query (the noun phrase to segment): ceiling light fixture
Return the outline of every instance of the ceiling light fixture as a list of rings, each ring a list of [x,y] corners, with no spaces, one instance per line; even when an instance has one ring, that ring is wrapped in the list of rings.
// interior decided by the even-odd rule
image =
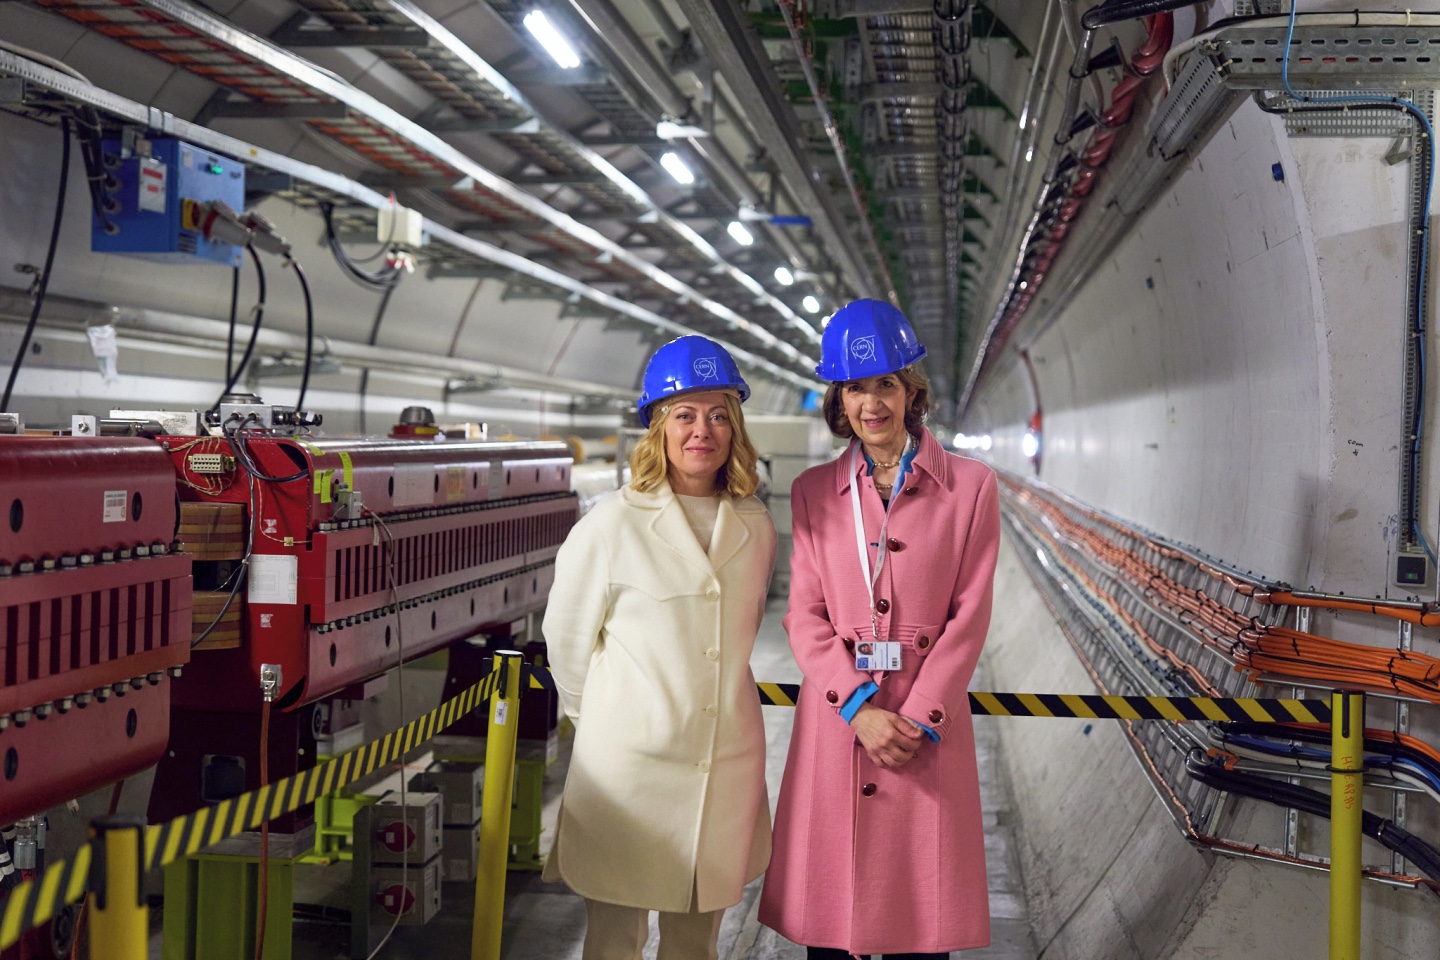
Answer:
[[[580,56],[549,20],[544,12],[537,9],[526,14],[523,20],[525,26],[559,66],[564,69],[578,68],[581,64]]]
[[[783,286],[790,286],[795,282],[795,278],[791,271],[783,265],[776,268],[774,275],[775,279]]]
[[[668,151],[661,156],[660,161],[661,165],[671,176],[677,182],[683,185],[689,185],[695,183],[695,175],[676,152]]]
[[[732,221],[728,224],[727,231],[735,241],[743,246],[751,246],[754,242],[754,235],[741,223],[738,221]]]
[[[669,140],[710,137],[710,132],[700,125],[688,124],[662,118],[656,125],[656,135],[658,139]]]
[[[802,302],[802,306],[805,311],[812,314],[820,312],[820,304],[817,298],[812,295],[807,295]]]

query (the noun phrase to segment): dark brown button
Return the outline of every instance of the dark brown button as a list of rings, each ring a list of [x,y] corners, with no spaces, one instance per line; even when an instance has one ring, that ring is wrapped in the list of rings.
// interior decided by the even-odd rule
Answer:
[[[908,486],[903,489],[904,493],[908,495],[913,495],[918,492],[917,488],[912,486]]]
[[[847,651],[853,651],[855,644],[854,640],[846,639],[843,641],[845,648],[846,646]]]
[[[890,602],[886,599],[882,598],[877,600],[875,605],[876,611],[882,614],[887,613],[890,608]]]
[[[917,648],[921,650],[927,650],[930,644],[930,638],[926,635],[922,635],[917,638],[916,643]]]
[[[827,701],[832,704],[837,703],[838,701],[838,694],[833,690],[827,692],[825,696]]]
[[[931,724],[939,724],[943,719],[943,713],[939,710],[931,710],[928,715]]]
[[[872,797],[875,793],[877,789],[875,783],[867,783],[862,788],[862,794],[866,797]]]
[[[895,538],[888,538],[886,542],[887,551],[893,552],[897,552],[903,549],[903,544]]]

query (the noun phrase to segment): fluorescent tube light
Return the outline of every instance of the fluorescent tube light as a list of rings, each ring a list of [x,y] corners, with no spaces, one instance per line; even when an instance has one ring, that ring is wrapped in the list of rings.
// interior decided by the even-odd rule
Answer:
[[[525,26],[561,68],[570,69],[579,67],[581,63],[579,55],[549,20],[543,11],[537,9],[526,14],[523,20]]]
[[[695,183],[695,175],[684,162],[676,152],[668,151],[662,155],[660,162],[663,168],[671,175],[674,180],[683,185],[689,185]]]

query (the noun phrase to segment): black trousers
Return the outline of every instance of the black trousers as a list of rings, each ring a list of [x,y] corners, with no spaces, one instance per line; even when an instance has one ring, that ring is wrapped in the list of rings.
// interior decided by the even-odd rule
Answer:
[[[807,960],[852,960],[852,955],[843,950],[832,948],[807,947]],[[906,953],[902,954],[884,954],[884,960],[948,960],[950,955],[946,953]]]

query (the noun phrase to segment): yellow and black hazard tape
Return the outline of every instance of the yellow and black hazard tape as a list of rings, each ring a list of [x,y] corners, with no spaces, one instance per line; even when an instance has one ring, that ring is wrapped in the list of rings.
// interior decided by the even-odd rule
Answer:
[[[976,692],[968,695],[973,715],[1128,720],[1296,722],[1328,723],[1332,714],[1327,700],[1187,697],[1029,694]],[[795,707],[799,694],[799,684],[757,683],[762,704]]]
[[[499,686],[500,673],[496,672],[423,716],[378,739],[302,773],[241,796],[146,829],[143,865],[147,870],[162,867],[296,809],[344,787],[392,762],[438,734],[487,701]],[[1332,714],[1327,700],[980,693],[968,695],[973,715],[1108,719],[1192,721],[1328,722]],[[15,944],[23,932],[53,918],[62,907],[85,896],[94,850],[87,844],[69,858],[51,863],[38,877],[13,888],[0,913],[0,952]],[[757,686],[762,704],[794,707],[799,695],[799,684],[760,682]],[[554,689],[547,669],[526,669],[529,689]]]
[[[378,739],[306,771],[252,792],[145,829],[144,869],[160,868],[240,833],[258,829],[262,823],[295,810],[368,775],[437,735],[486,702],[498,687],[502,674],[495,672],[428,713]],[[80,900],[86,892],[93,855],[93,846],[86,844],[72,857],[49,864],[39,876],[16,887],[5,901],[0,916],[0,952],[16,943],[23,932],[51,919],[67,904]],[[547,686],[535,675],[549,671],[527,670],[530,688]]]

